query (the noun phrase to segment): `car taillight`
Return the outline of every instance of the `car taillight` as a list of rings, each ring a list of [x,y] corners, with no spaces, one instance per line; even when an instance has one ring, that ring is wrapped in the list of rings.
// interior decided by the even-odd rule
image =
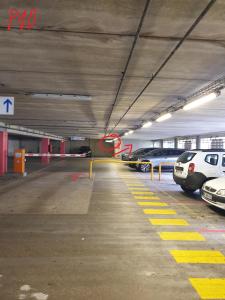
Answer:
[[[189,164],[188,173],[194,173],[195,168],[195,164],[193,163],[191,163]]]

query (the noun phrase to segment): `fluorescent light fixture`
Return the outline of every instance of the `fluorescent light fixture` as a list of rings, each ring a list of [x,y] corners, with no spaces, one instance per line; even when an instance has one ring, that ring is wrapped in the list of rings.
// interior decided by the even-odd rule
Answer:
[[[167,113],[161,116],[156,119],[156,122],[161,122],[166,120],[172,117],[171,113]]]
[[[133,134],[134,132],[135,131],[131,130],[127,133],[129,134]]]
[[[127,133],[126,131],[124,135],[126,136],[129,135],[128,131]]]
[[[105,142],[110,143],[111,143],[115,140],[105,140]]]
[[[142,126],[142,128],[148,128],[152,126],[152,122],[149,121],[149,122],[144,123]]]
[[[183,110],[188,110],[192,109],[209,102],[215,99],[217,98],[215,97],[219,96],[219,93],[218,92],[213,92],[207,95],[203,96],[202,97],[187,104],[183,107]]]
[[[72,136],[70,137],[71,141],[83,141],[87,138],[84,137],[76,136]]]
[[[92,100],[92,97],[87,95],[63,94],[44,93],[33,93],[30,95],[34,98],[44,99],[59,100],[63,101],[64,100],[84,101],[88,101]]]

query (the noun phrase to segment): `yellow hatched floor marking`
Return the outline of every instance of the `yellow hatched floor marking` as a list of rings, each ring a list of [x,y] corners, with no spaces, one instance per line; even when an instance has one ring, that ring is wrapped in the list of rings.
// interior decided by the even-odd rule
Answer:
[[[176,211],[171,209],[145,209],[143,210],[144,214],[166,214],[164,215],[171,214],[176,214]]]
[[[135,199],[140,200],[160,200],[160,198],[156,196],[134,196]]]
[[[194,288],[197,292],[201,299],[225,299],[225,278],[189,278],[189,280]]]
[[[153,225],[163,225],[168,226],[166,225],[173,226],[187,226],[189,225],[187,221],[183,219],[149,219],[149,222]]]
[[[201,263],[220,264],[225,264],[225,257],[220,251],[212,250],[170,250],[170,254],[173,256],[177,263]]]
[[[132,187],[136,187],[143,186],[144,188],[144,184],[138,183],[127,183],[127,186]]]
[[[132,191],[131,193],[134,195],[152,195],[155,193],[148,191]]]
[[[142,187],[138,188],[139,187],[130,187],[127,189],[134,191],[149,191],[149,188]]]
[[[163,202],[150,202],[147,201],[143,202],[138,202],[136,203],[140,206],[159,206],[163,207],[168,206],[168,204]]]
[[[205,241],[205,238],[200,233],[196,232],[158,232],[159,235],[162,240],[172,240],[189,241]]]

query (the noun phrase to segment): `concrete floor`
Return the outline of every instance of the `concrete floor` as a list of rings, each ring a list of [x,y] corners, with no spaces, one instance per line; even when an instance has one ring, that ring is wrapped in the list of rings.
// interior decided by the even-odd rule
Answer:
[[[217,250],[225,254],[225,232],[210,232],[210,230],[224,230],[225,214],[220,211],[212,209],[202,202],[197,194],[193,197],[185,196],[173,182],[170,174],[164,175],[161,182],[156,181],[150,182],[147,174],[139,174],[125,166],[113,165],[95,167],[95,174],[93,191],[87,214],[81,208],[74,212],[76,201],[76,195],[72,194],[74,204],[70,197],[73,192],[71,185],[62,194],[62,184],[69,184],[64,178],[75,173],[88,171],[88,160],[84,160],[56,162],[46,169],[32,174],[27,177],[9,182],[0,182],[0,299],[9,300],[17,299],[58,300],[92,299],[123,300],[166,300],[196,300],[201,298],[189,282],[189,278],[225,278],[225,260],[219,264],[177,263],[168,251],[181,249],[186,250]],[[136,200],[127,184],[138,181],[144,184],[146,188],[160,198],[160,202],[167,203],[169,207],[140,207],[136,201],[151,201],[149,200]],[[206,241],[187,241],[161,240],[158,231],[162,232],[173,231],[200,232]],[[154,226],[147,220],[150,218],[182,218],[189,222],[190,226]],[[60,202],[67,203],[69,198],[69,213],[56,212],[49,208],[52,204],[52,199],[48,202],[52,192],[60,198]],[[147,215],[143,214],[143,208],[160,209],[175,209],[178,215]],[[12,204],[13,194],[16,202],[13,213],[6,209],[8,198]],[[30,208],[22,210],[19,204],[26,202],[30,199]],[[36,183],[40,183],[40,179],[45,182],[38,194]],[[37,210],[38,199],[43,210]],[[55,177],[56,183],[52,191],[52,181]],[[74,188],[83,181],[74,182]],[[31,210],[34,204],[36,209]],[[53,197],[56,202],[58,197]]]

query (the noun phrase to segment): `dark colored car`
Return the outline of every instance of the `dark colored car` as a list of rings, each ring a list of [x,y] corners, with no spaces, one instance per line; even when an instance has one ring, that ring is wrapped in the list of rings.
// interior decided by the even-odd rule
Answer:
[[[157,148],[143,148],[139,149],[130,156],[129,161],[136,161],[140,158],[146,155],[152,151],[156,149]],[[129,167],[134,168],[137,166],[134,164],[129,164]]]
[[[132,156],[136,154],[134,153],[138,153],[144,150],[144,148],[140,148],[134,151],[130,154],[129,153],[125,153],[121,155],[121,159],[124,161],[129,161]]]
[[[79,154],[85,154],[85,157],[92,157],[92,152],[90,147],[88,146],[82,146],[77,149],[75,149],[70,153]]]

